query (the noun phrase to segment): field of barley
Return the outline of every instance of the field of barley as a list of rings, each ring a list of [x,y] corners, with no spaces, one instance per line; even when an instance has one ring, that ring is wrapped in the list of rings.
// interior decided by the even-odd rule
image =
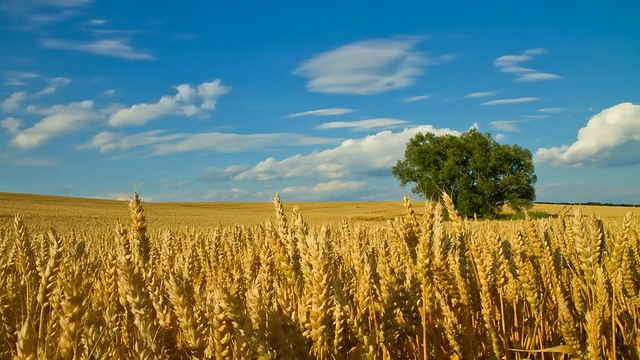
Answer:
[[[315,203],[283,204],[276,194],[271,204],[143,203],[135,193],[128,202],[51,197],[0,193],[0,359],[127,359],[131,358],[194,359],[553,359],[562,357],[640,359],[640,240],[638,236],[638,208],[620,208],[538,205],[533,209],[559,216],[541,220],[478,221],[459,218],[450,200],[438,203],[402,201],[379,203]]]

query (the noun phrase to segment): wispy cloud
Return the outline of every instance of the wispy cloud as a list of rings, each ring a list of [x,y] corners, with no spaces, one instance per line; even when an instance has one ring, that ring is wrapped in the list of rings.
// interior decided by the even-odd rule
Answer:
[[[307,87],[309,91],[324,93],[370,95],[407,87],[413,84],[418,76],[422,74],[422,67],[427,63],[424,55],[414,49],[420,38],[413,37],[362,41],[353,43],[318,55],[306,61],[294,71],[294,74],[308,78]]]
[[[466,98],[479,98],[492,96],[498,93],[500,91],[496,90],[492,90],[494,91],[487,91],[470,93],[464,96]]]
[[[341,115],[353,112],[355,110],[343,108],[326,108],[324,109],[320,109],[302,112],[291,114],[286,116],[286,118],[292,118],[306,116],[332,116]]]
[[[515,132],[520,131],[520,129],[517,125],[525,121],[523,120],[497,120],[499,121],[494,121],[490,122],[491,127],[496,130],[501,131]]]
[[[0,108],[3,112],[8,113],[17,111],[20,107],[20,103],[26,98],[26,92],[14,92],[7,98],[0,103]]]
[[[542,108],[537,110],[538,112],[547,113],[559,113],[568,110],[567,108]]]
[[[286,187],[280,190],[279,193],[287,195],[301,201],[315,201],[328,198],[326,196],[334,197],[338,197],[345,194],[353,194],[353,192],[361,190],[367,186],[367,182],[363,181],[345,181],[336,179],[326,182],[321,182],[311,186],[292,186]]]
[[[356,130],[368,130],[378,128],[388,128],[396,126],[407,123],[407,121],[403,120],[384,118],[374,118],[365,120],[345,122],[330,122],[322,124],[316,128],[321,129],[352,128]]]
[[[516,76],[516,81],[523,82],[531,82],[560,79],[561,76],[549,73],[540,72],[531,68],[522,67],[520,64],[533,60],[535,55],[545,54],[547,50],[540,48],[526,50],[523,54],[515,55],[505,55],[496,59],[494,63],[502,72],[510,73]]]
[[[412,102],[424,100],[429,99],[431,96],[427,94],[425,95],[420,95],[412,96],[402,99],[402,101],[407,102]]]
[[[42,40],[42,44],[45,48],[54,49],[59,49],[85,52],[97,55],[121,58],[132,60],[153,60],[155,59],[150,53],[135,49],[128,44],[130,40],[126,39],[115,39],[99,40],[88,42],[81,42],[65,40],[49,39]]]
[[[93,109],[93,101],[88,100],[80,102],[73,102],[66,105],[56,105],[44,108],[40,108],[33,106],[27,107],[27,111],[34,114],[47,115],[31,127],[17,132],[14,137],[10,142],[10,145],[16,147],[27,150],[35,148],[41,145],[52,137],[60,136],[79,131],[86,126],[88,122],[98,119],[101,115]]]
[[[22,86],[27,85],[27,80],[39,77],[39,74],[32,72],[8,71],[4,71],[5,78],[4,85],[13,86]]]
[[[36,96],[50,94],[56,92],[59,87],[68,85],[71,81],[71,80],[65,77],[58,77],[50,79],[49,83],[50,85],[42,89],[42,90],[35,94]]]
[[[223,85],[221,80],[217,79],[210,82],[205,82],[198,85],[182,84],[175,87],[177,92],[174,96],[169,95],[163,96],[155,103],[144,103],[133,105],[129,108],[122,109],[113,114],[109,119],[109,124],[114,127],[131,126],[139,126],[156,119],[171,114],[176,114],[187,117],[200,116],[204,116],[204,111],[214,110],[216,105],[217,99],[228,92],[229,88]]]
[[[159,143],[162,143],[184,138],[184,134],[169,134],[164,130],[153,130],[131,135],[119,133],[104,131],[96,135],[88,142],[78,147],[80,149],[97,149],[102,153],[119,150],[126,150],[138,147],[142,147]]]
[[[21,120],[13,117],[10,117],[6,118],[0,122],[0,126],[4,129],[10,134],[14,136],[18,134],[21,127],[23,123]]]
[[[535,161],[539,164],[549,164],[554,167],[578,167],[585,166],[608,167],[640,164],[640,105],[629,103],[620,103],[601,112],[590,119],[586,125],[578,131],[576,141],[572,144],[549,148],[539,148],[535,155]]]
[[[5,0],[0,6],[3,11],[12,15],[14,20],[20,21],[23,25],[20,28],[27,30],[52,24],[71,18],[80,14],[83,8],[93,2],[89,0],[41,0],[35,1],[13,0]]]
[[[223,169],[215,167],[209,167],[203,170],[198,178],[201,180],[208,183],[213,183],[233,180],[234,176],[248,169],[244,166],[237,165],[233,165]]]
[[[535,97],[519,97],[521,98],[501,99],[489,101],[482,103],[482,105],[495,105],[512,104],[528,102],[536,101],[540,100],[539,98]]]
[[[164,130],[153,130],[141,133],[129,135],[105,131],[98,134],[89,141],[78,148],[83,149],[97,149],[102,153],[118,150],[126,150],[134,148],[150,146],[154,155],[165,155],[177,153],[197,151],[209,151],[225,153],[231,153],[261,150],[272,147],[303,145],[335,144],[337,139],[312,137],[299,134],[285,133],[253,134],[241,134],[214,132],[190,134],[182,133],[171,134]]]

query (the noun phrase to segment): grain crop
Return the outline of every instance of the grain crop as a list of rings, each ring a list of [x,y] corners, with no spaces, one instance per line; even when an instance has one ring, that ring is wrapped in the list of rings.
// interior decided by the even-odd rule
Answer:
[[[637,215],[598,217],[576,206],[551,218],[502,221],[481,221],[461,218],[447,195],[442,203],[427,202],[416,208],[407,197],[392,216],[372,214],[376,222],[345,216],[341,219],[309,222],[299,206],[288,211],[276,193],[271,202],[271,213],[261,221],[226,223],[211,219],[207,227],[200,218],[196,227],[152,218],[154,213],[164,217],[159,207],[152,213],[135,193],[128,202],[108,203],[112,221],[83,222],[88,216],[42,225],[37,213],[16,214],[0,228],[0,358],[31,359],[117,359],[142,358],[173,359],[551,359],[566,357],[593,359],[611,358],[640,359],[640,242]]]

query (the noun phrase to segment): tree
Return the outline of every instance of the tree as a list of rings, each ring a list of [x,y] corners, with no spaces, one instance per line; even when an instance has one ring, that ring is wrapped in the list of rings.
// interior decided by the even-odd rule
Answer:
[[[483,134],[474,128],[458,136],[451,135],[437,136],[432,133],[419,133],[406,144],[404,160],[400,160],[392,168],[393,175],[400,181],[401,185],[414,184],[412,191],[429,200],[441,200],[443,192],[447,192],[452,198],[459,213],[465,216],[495,217],[506,203],[516,211],[531,207],[535,197],[534,185],[537,180],[530,151],[517,145],[498,144],[489,133]]]

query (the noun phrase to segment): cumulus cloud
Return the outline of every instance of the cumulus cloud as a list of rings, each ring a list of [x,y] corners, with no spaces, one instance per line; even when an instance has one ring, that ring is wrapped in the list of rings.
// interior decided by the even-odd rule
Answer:
[[[26,97],[26,92],[14,92],[0,104],[0,109],[4,112],[14,112],[20,108],[20,104]]]
[[[46,116],[29,128],[19,131],[10,142],[10,145],[23,149],[31,149],[41,145],[52,137],[64,135],[80,130],[89,122],[100,117],[93,107],[93,101],[89,100],[79,102],[73,102],[67,105],[56,105],[46,108],[40,108],[32,106],[27,107],[28,112]]]
[[[333,50],[322,53],[306,61],[294,71],[294,74],[308,78],[307,89],[312,92],[344,94],[370,95],[407,87],[413,84],[418,76],[422,74],[422,67],[427,63],[424,55],[414,49],[420,39],[415,37],[397,38],[362,41],[343,46]]]
[[[449,134],[459,134],[459,132],[447,129],[437,129],[430,125],[424,125],[405,129],[399,132],[385,131],[358,139],[350,139],[343,142],[337,147],[304,155],[299,154],[279,161],[272,157],[260,162],[254,167],[239,174],[234,179],[239,180],[247,180],[251,179],[264,180],[270,180],[280,178],[306,177],[310,178],[341,179],[353,175],[390,175],[390,169],[403,155],[407,141],[418,133],[431,132],[438,135]]]
[[[549,148],[539,148],[535,155],[535,161],[539,164],[548,164],[554,167],[578,167],[585,166],[608,167],[640,164],[640,105],[633,104],[628,102],[619,104],[604,110],[590,119],[586,125],[578,131],[577,139],[573,144]]]
[[[65,40],[49,39],[43,39],[42,44],[45,48],[77,51],[89,53],[97,55],[115,57],[131,60],[151,60],[155,59],[151,54],[134,48],[130,45],[128,39],[111,39],[99,40],[88,42],[81,42]]]
[[[341,115],[353,112],[355,110],[343,108],[326,108],[324,109],[320,109],[302,112],[291,114],[286,116],[286,118],[292,118],[306,116],[332,116]]]
[[[522,98],[501,99],[490,101],[488,101],[481,104],[484,105],[496,105],[511,104],[529,102],[536,101],[540,99],[536,97],[520,97]]]
[[[502,72],[510,73],[516,76],[515,80],[521,82],[531,82],[560,79],[561,76],[549,73],[540,72],[534,69],[520,66],[523,63],[533,60],[535,55],[545,54],[547,50],[540,48],[526,50],[523,54],[513,55],[505,55],[496,59],[494,63]]]
[[[319,129],[351,128],[358,130],[368,130],[376,128],[387,128],[407,123],[407,121],[395,119],[383,118],[374,118],[365,120],[345,122],[330,122],[322,124],[317,127]]]
[[[182,84],[175,87],[178,94],[162,96],[156,103],[143,103],[134,105],[129,108],[121,109],[113,114],[109,119],[109,124],[114,127],[131,126],[139,126],[166,115],[179,115],[187,117],[200,116],[204,114],[203,110],[214,110],[218,98],[228,92],[229,88],[223,85],[219,79],[209,82],[205,82],[196,86],[189,84]]]

